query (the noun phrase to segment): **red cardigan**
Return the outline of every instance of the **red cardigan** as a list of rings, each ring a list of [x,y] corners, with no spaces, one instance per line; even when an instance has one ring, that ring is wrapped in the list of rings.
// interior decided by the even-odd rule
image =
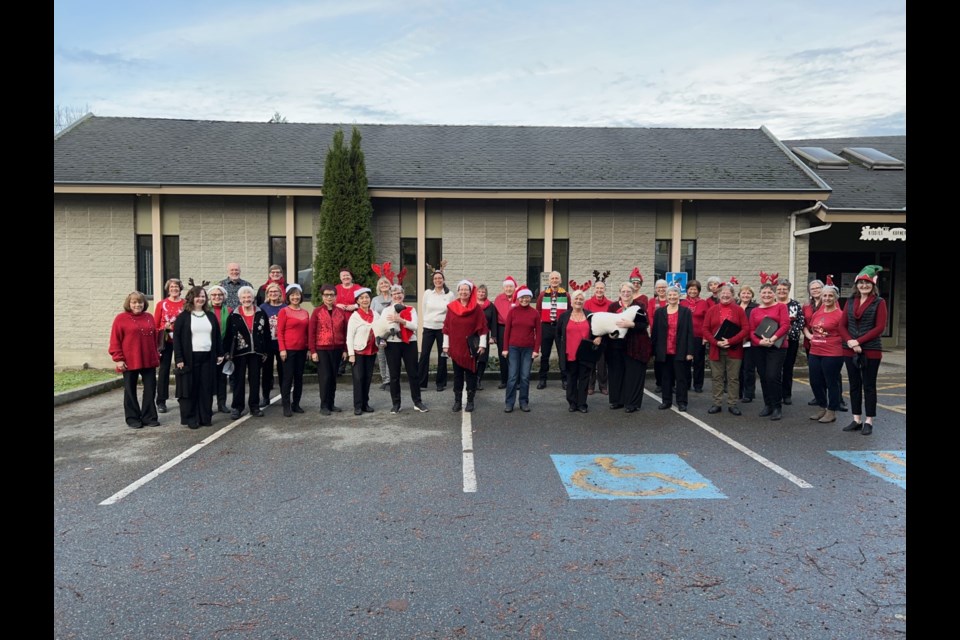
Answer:
[[[777,322],[779,326],[773,337],[775,340],[787,334],[790,328],[790,322],[789,313],[785,304],[778,302],[769,307],[758,306],[753,309],[749,317],[750,331],[750,340],[752,347],[759,347],[759,338],[756,337],[756,331],[761,321],[766,317],[770,317]],[[788,340],[785,339],[780,348],[784,349],[788,348]]]
[[[739,360],[743,359],[743,342],[746,338],[749,330],[749,323],[745,312],[741,306],[734,301],[726,305],[721,303],[713,305],[706,313],[702,327],[702,335],[710,344],[709,360],[714,361],[719,361],[721,351],[714,336],[726,318],[741,327],[741,331],[729,339],[731,345],[725,350],[729,358]]]

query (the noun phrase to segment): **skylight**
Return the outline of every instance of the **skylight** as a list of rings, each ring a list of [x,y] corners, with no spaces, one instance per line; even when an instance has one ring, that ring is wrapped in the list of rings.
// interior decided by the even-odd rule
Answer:
[[[849,165],[849,161],[821,147],[793,147],[792,151],[799,156],[814,169],[848,169]]]
[[[850,157],[869,169],[878,170],[902,170],[906,167],[904,162],[887,154],[881,152],[873,148],[865,147],[853,147],[851,148],[845,148],[840,152]]]

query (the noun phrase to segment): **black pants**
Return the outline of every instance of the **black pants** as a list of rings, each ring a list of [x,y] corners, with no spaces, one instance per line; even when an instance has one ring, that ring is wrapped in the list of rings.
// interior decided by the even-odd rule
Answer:
[[[609,402],[613,405],[624,405],[628,408],[639,408],[642,404],[647,364],[626,355],[625,349],[608,348],[605,353],[608,368],[609,396]]]
[[[754,360],[760,381],[765,405],[774,408],[782,408],[782,378],[783,362],[786,355],[786,349],[775,347],[763,347],[753,346],[748,350],[753,352],[752,356]]]
[[[665,360],[661,362],[662,388],[662,394],[663,402],[669,404],[673,402],[674,384],[676,388],[676,399],[677,403],[687,404],[688,400],[688,386],[687,382],[688,368],[688,361],[679,357],[674,354],[667,354]]]
[[[662,362],[654,360],[654,367],[655,383],[657,387],[662,389],[663,385],[663,377],[662,373],[663,369],[663,365]]]
[[[557,344],[559,356],[559,346],[556,339],[557,328],[555,323],[543,322],[541,325],[541,357],[539,373],[539,381],[546,382],[550,365],[549,361],[554,345]],[[558,357],[558,364],[560,371],[562,381],[567,382],[567,372],[566,372],[563,357]]]
[[[259,409],[260,391],[260,368],[262,357],[258,354],[254,353],[240,356],[234,356],[233,361],[235,365],[234,376],[236,380],[231,407],[237,410],[243,410],[245,401],[246,389],[245,381],[248,382],[250,398],[248,403],[251,410]]]
[[[216,396],[218,409],[227,406],[227,387],[232,376],[227,376],[222,373],[222,370],[226,360],[220,364],[216,366]]]
[[[334,404],[338,371],[342,361],[343,349],[334,349],[330,350],[318,349],[316,352],[318,357],[317,368],[321,409],[333,410]]]
[[[156,368],[145,368],[136,370],[127,370],[123,371],[124,391],[124,401],[123,401],[125,420],[128,426],[139,427],[158,420],[158,416],[155,403],[156,385]],[[138,376],[143,378],[143,403],[138,402],[137,391]]]
[[[284,406],[290,405],[298,408],[302,397],[303,376],[307,352],[306,350],[288,350],[286,360],[280,361],[281,373],[281,391],[282,401]]]
[[[401,379],[401,361],[407,374],[411,398],[414,403],[421,403],[421,397],[418,372],[417,349],[417,344],[415,340],[408,343],[387,341],[385,350],[390,382],[389,389],[393,405],[399,405],[401,401],[400,393]]]
[[[799,341],[791,340],[788,339],[788,347],[787,347],[782,370],[782,395],[784,399],[792,398],[793,374],[799,346]]]
[[[173,346],[172,342],[164,341],[160,356],[160,362],[157,375],[158,379],[156,387],[156,403],[165,403],[169,397],[169,393],[171,366],[173,355]]]
[[[214,378],[216,365],[215,358],[208,350],[203,352],[193,352],[190,364],[191,370],[189,375],[190,385],[179,398],[181,424],[188,426],[208,426],[212,424],[212,402],[215,391],[214,386]]]
[[[505,324],[498,324],[496,337],[499,362],[500,368],[499,375],[501,384],[506,385],[509,377],[509,367],[508,358],[503,355],[504,347]]]
[[[743,349],[743,358],[741,362],[739,376],[740,394],[740,398],[753,400],[756,395],[756,365],[753,351],[756,347],[751,347]]]
[[[881,359],[866,359],[866,365],[862,370],[856,366],[854,358],[846,357],[845,361],[849,382],[851,406],[851,412],[855,415],[861,415],[861,403],[865,403],[865,416],[870,417],[876,417],[877,395],[877,377]]]
[[[421,354],[418,365],[419,379],[419,387],[426,388],[428,384],[429,367],[431,352],[435,343],[437,348],[438,358],[436,383],[438,388],[442,388],[446,386],[447,382],[447,357],[442,353],[443,339],[443,334],[442,329],[434,329],[424,328],[422,334]]]
[[[608,374],[607,369],[606,354],[602,353],[599,359],[595,365],[591,370],[588,386],[589,389],[594,390],[597,388],[597,383],[601,392],[607,389],[608,385]]]
[[[359,410],[369,406],[369,395],[373,374],[376,367],[376,354],[371,355],[356,355],[352,368],[353,398],[354,409]]]
[[[592,362],[568,361],[566,364],[566,370],[568,375],[567,382],[566,398],[569,406],[579,409],[587,407],[587,390],[596,364]]]
[[[685,365],[687,376],[687,388],[702,389],[704,384],[706,348],[701,338],[695,338],[695,345],[693,353],[694,357],[692,361],[685,361]]]
[[[261,397],[265,399],[269,399],[270,393],[274,387],[274,367],[276,366],[280,389],[282,389],[283,383],[283,369],[282,362],[279,357],[279,345],[277,341],[272,341],[267,349],[266,360],[262,363],[260,377],[262,393]]]
[[[464,385],[465,378],[468,395],[468,400],[473,398],[476,390],[477,378],[476,372],[460,366],[455,362],[453,362],[454,378],[454,391],[455,401],[460,402]]]

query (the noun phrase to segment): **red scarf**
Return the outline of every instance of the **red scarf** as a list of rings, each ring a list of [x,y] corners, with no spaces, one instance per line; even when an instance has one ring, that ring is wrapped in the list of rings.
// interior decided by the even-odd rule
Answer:
[[[261,287],[264,291],[264,295],[266,295],[266,289],[269,285],[274,284],[278,284],[281,288],[281,298],[282,300],[286,293],[286,286],[285,279],[282,275],[279,280],[273,280],[268,278],[265,284]]]
[[[406,325],[401,325],[400,337],[404,343],[409,343],[411,338],[414,334],[414,332],[406,327]],[[398,314],[400,317],[409,322],[412,322],[412,317],[413,307],[405,306]]]
[[[470,313],[477,307],[476,292],[476,287],[472,287],[470,297],[466,306],[462,305],[458,297],[447,305],[448,310],[459,316],[464,316]]]
[[[374,315],[371,307],[365,312],[362,308],[358,307],[355,311],[365,322],[372,324]]]
[[[871,293],[867,298],[865,302],[862,302],[862,299],[859,295],[855,300],[854,311],[854,315],[857,320],[861,319],[862,316],[865,311],[876,298],[876,294]]]

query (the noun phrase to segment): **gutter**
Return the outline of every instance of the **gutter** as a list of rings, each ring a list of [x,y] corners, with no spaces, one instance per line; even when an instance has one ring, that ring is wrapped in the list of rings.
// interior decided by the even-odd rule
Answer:
[[[825,205],[821,201],[817,201],[814,205],[792,212],[789,217],[790,221],[789,246],[789,264],[788,268],[789,278],[791,283],[796,283],[796,237],[830,229],[831,223],[817,227],[812,227],[801,230],[796,230],[796,221],[798,215],[809,213],[814,213]]]

